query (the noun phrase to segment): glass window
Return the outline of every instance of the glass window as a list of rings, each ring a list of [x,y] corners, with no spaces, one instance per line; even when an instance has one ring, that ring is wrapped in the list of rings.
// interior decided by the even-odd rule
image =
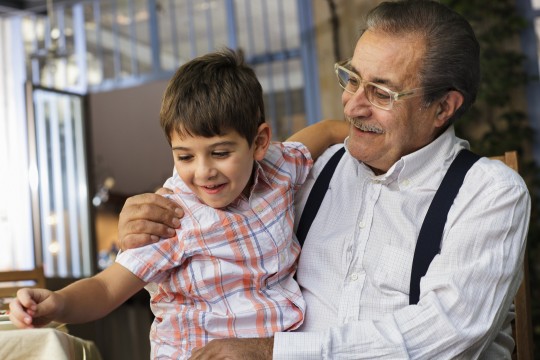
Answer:
[[[0,56],[0,238],[0,271],[19,270],[31,269],[35,267],[35,261],[32,231],[32,219],[30,197],[30,186],[36,183],[31,181],[32,168],[29,172],[27,131],[24,108],[24,87],[25,69],[19,65],[24,63],[24,52],[21,32],[13,30],[21,27],[21,18],[0,18],[0,53],[4,55]]]
[[[34,221],[41,224],[36,239],[41,242],[44,269],[46,277],[80,277],[92,275],[92,257],[88,187],[88,182],[84,122],[83,98],[78,95],[63,93],[42,89],[33,90],[34,116],[30,118],[35,129],[35,154],[29,154],[37,157],[39,185],[37,189],[39,202],[33,206],[38,207],[39,216]]]

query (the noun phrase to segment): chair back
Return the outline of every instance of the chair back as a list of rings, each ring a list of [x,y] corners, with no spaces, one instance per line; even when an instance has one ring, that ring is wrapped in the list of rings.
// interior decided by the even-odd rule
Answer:
[[[0,310],[5,310],[9,307],[9,303],[12,298],[16,296],[17,290],[24,287],[34,287],[45,288],[45,278],[42,266],[31,270],[0,272]]]
[[[532,325],[531,317],[529,280],[528,257],[528,252],[526,248],[523,265],[523,270],[524,276],[521,284],[514,299],[515,313],[516,317],[512,329],[513,337],[516,344],[515,351],[512,358],[519,360],[533,360],[533,354]],[[489,159],[500,160],[518,173],[518,160],[516,151],[510,151],[501,156],[495,156]]]

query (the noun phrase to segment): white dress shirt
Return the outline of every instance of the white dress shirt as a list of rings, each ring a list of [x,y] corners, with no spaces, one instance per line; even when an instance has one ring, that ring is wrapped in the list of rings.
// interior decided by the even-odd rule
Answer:
[[[366,166],[346,152],[336,169],[323,202],[302,249],[297,276],[307,304],[305,322],[298,332],[275,333],[273,359],[442,359],[507,358],[513,346],[509,325],[513,317],[510,306],[522,278],[521,271],[530,214],[530,199],[525,183],[519,175],[501,162],[482,158],[469,171],[449,213],[443,234],[440,253],[435,257],[421,283],[418,305],[409,305],[409,286],[412,261],[419,231],[432,199],[450,164],[462,148],[468,148],[467,142],[457,138],[451,126],[447,131],[429,145],[400,159],[386,174],[377,176]],[[315,178],[340,145],[330,148],[316,163],[302,191],[297,194],[297,222]]]

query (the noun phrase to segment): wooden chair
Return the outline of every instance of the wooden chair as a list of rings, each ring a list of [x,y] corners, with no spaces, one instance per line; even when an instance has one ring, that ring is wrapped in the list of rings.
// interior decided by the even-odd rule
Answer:
[[[42,266],[31,270],[2,272],[0,272],[0,310],[5,310],[9,308],[9,302],[16,294],[17,290],[23,287],[38,287],[42,288],[45,287],[45,278]]]
[[[534,359],[533,352],[532,327],[530,301],[529,276],[528,261],[528,253],[526,249],[524,258],[523,269],[524,275],[523,280],[514,299],[515,311],[516,316],[515,321],[512,327],[513,336],[516,343],[515,351],[512,358],[519,360],[530,360]],[[494,156],[489,158],[501,161],[518,173],[517,151],[506,152],[503,156]]]

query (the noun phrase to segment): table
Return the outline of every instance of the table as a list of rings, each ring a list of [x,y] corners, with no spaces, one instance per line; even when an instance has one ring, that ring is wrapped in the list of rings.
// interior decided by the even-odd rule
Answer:
[[[81,339],[68,334],[64,327],[60,326],[58,327],[50,327],[38,329],[18,329],[0,330],[0,359],[5,360],[23,360],[27,359],[40,360],[49,360],[53,359],[58,360],[101,360],[101,356],[97,348],[93,342]]]

